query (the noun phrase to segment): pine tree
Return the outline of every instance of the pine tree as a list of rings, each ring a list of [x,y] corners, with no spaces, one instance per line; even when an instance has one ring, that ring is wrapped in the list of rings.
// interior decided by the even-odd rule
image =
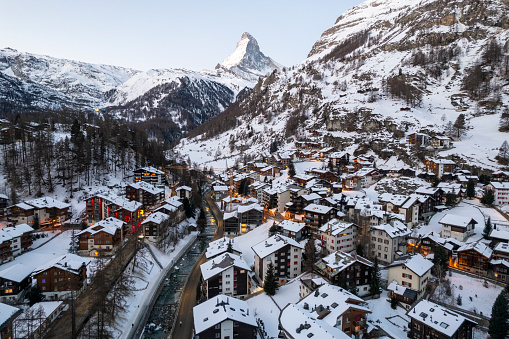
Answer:
[[[439,246],[435,249],[435,251],[433,261],[434,265],[432,269],[433,269],[433,274],[439,278],[439,279],[443,279],[447,270],[449,262],[449,257],[447,251],[443,248]]]
[[[187,218],[192,218],[195,216],[195,212],[193,207],[189,201],[188,198],[184,198],[183,201],[184,211]]]
[[[509,318],[509,312],[507,296],[507,293],[504,289],[499,295],[496,300],[492,308],[491,318],[488,331],[489,335],[494,339],[505,339],[509,332],[509,326],[508,322]]]
[[[500,146],[498,156],[497,158],[499,162],[506,165],[509,159],[509,145],[507,141],[504,141],[502,145]]]
[[[488,217],[486,224],[483,230],[483,237],[486,239],[488,239],[493,227],[492,228],[491,219],[492,218]]]
[[[468,180],[466,191],[467,197],[471,198],[475,197],[475,182],[471,179]]]
[[[309,272],[313,271],[314,265],[317,259],[316,256],[316,247],[315,240],[314,236],[311,236],[305,244],[304,253],[305,260],[304,261],[304,271]]]
[[[453,126],[457,135],[458,139],[463,134],[465,129],[466,129],[465,115],[462,113],[461,113],[456,120]]]
[[[279,287],[278,281],[275,273],[274,266],[271,262],[267,271],[264,282],[264,290],[267,295],[271,296],[275,295],[276,291]]]
[[[446,196],[446,200],[445,205],[448,206],[454,206],[456,203],[456,197],[455,195],[451,193],[447,193]]]
[[[457,305],[460,306],[462,305],[462,299],[461,295],[458,295],[457,299],[456,300]]]
[[[295,169],[295,167],[292,161],[290,161],[289,166],[289,170],[288,175],[293,178],[296,174]]]
[[[484,195],[481,200],[481,204],[482,203],[489,206],[493,204],[494,200],[494,195],[492,190],[488,189],[489,190],[486,190]]]
[[[369,292],[371,296],[380,294],[381,276],[380,270],[377,257],[375,257],[374,263],[373,267],[371,271],[370,288]]]

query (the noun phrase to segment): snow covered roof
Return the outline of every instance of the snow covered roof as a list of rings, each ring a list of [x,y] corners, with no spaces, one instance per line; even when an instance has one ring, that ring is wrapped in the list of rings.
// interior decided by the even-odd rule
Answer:
[[[70,207],[71,205],[57,200],[50,197],[41,197],[41,198],[25,201],[25,203],[39,209],[46,208],[51,208],[64,209]]]
[[[236,243],[234,238],[233,238],[224,237],[219,239],[209,243],[209,244],[206,250],[206,258],[208,259],[223,253],[227,251],[228,245],[230,242],[232,245],[233,252],[242,253],[241,249],[240,248],[237,243]]]
[[[155,210],[155,212],[162,210],[167,210],[171,212],[175,212],[179,209],[178,208],[174,206],[169,204],[164,204],[166,205],[163,205]]]
[[[434,162],[435,164],[450,165],[455,165],[455,162],[451,160],[447,159],[427,159],[430,161]]]
[[[16,337],[21,338],[25,338],[30,336],[38,330],[40,325],[45,323],[45,320],[59,307],[63,304],[63,301],[46,301],[42,302],[36,303],[27,309],[24,313],[19,315],[14,321],[14,326],[16,329]],[[37,318],[32,315],[28,317],[24,314],[31,314],[26,312],[30,310],[34,310],[34,312],[38,312],[38,310],[42,310],[42,313],[37,313]],[[42,319],[38,318],[42,315]]]
[[[237,212],[239,213],[243,213],[247,212],[251,210],[256,210],[260,212],[264,212],[264,208],[260,205],[256,203],[248,205],[240,205],[238,208]]]
[[[104,219],[85,229],[76,234],[77,236],[82,234],[89,233],[93,235],[100,232],[104,232],[113,235],[115,234],[117,230],[121,229],[125,223],[125,222],[114,217],[109,217]]]
[[[491,186],[496,189],[509,189],[509,182],[490,182]]]
[[[145,191],[155,195],[156,194],[164,193],[164,189],[155,187],[155,186],[149,183],[144,181],[139,181],[141,182],[131,183],[127,186],[130,186],[136,189],[141,189]]]
[[[274,252],[277,251],[287,245],[293,246],[298,248],[303,249],[304,247],[296,241],[290,238],[286,237],[282,235],[275,235],[251,247],[254,252],[258,257],[262,259]]]
[[[229,190],[228,186],[222,185],[218,186],[213,186],[213,188],[212,188],[214,192],[224,192]]]
[[[307,201],[320,200],[321,198],[321,196],[316,193],[313,193],[309,194],[301,195],[301,199],[302,198]]]
[[[135,201],[131,201],[124,197],[109,197],[109,201],[115,205],[128,211],[133,212],[137,211],[138,209],[142,207],[142,203]]]
[[[466,244],[458,248],[457,252],[470,250],[474,250],[483,256],[489,259],[492,255],[492,249],[491,249],[483,243],[479,242],[475,242],[477,243],[472,243]]]
[[[256,320],[253,312],[250,312],[248,303],[245,301],[223,295],[219,295],[193,307],[193,314],[195,334],[199,334],[211,327],[216,325],[228,319],[253,326],[257,326]]]
[[[391,264],[387,267],[405,266],[413,272],[421,277],[425,275],[432,268],[434,264],[430,261],[420,254],[417,254],[412,256],[404,256],[396,260]]]
[[[34,229],[27,224],[20,224],[15,226],[7,227],[0,229],[0,242],[10,240],[21,236],[26,233],[28,233],[34,231]]]
[[[507,253],[509,253],[509,244],[507,243],[503,243],[501,242],[496,245],[496,247],[492,250],[495,251]]]
[[[142,223],[142,225],[147,223],[152,222],[156,224],[160,224],[170,218],[170,216],[164,213],[156,211],[148,216]]]
[[[279,317],[279,321],[283,329],[295,339],[308,339],[312,337],[323,339],[348,339],[351,338],[338,328],[332,326],[322,320],[318,320],[309,316],[302,308],[292,304],[288,304],[282,311]]]
[[[411,233],[411,232],[406,225],[399,221],[394,221],[393,224],[395,225],[388,224],[386,223],[370,227],[372,228],[371,229],[379,230],[385,232],[392,238],[405,236]]]
[[[0,326],[4,324],[10,320],[12,316],[22,311],[20,309],[3,303],[0,303]]]
[[[278,224],[279,227],[290,232],[298,232],[304,228],[305,227],[305,223],[299,223],[289,220],[284,220]]]
[[[330,212],[333,208],[333,207],[326,206],[322,205],[315,204],[311,204],[307,206],[303,209],[303,210],[307,212],[322,214],[326,214]]]
[[[409,311],[407,315],[419,322],[423,323],[439,332],[451,337],[452,337],[465,321],[476,323],[466,318],[461,315],[446,308],[435,304],[426,300],[421,300],[413,309]]]
[[[204,280],[207,280],[216,275],[233,266],[246,270],[250,270],[249,265],[239,256],[232,253],[224,253],[200,265],[201,272]]]
[[[188,186],[184,186],[186,185],[182,186],[181,186],[176,189],[176,191],[184,190],[188,191],[192,191],[192,188]]]
[[[415,192],[419,194],[429,195],[433,195],[437,193],[440,189],[441,188],[435,187],[419,187]]]
[[[231,218],[238,218],[238,212],[236,211],[232,211],[234,212],[224,213],[223,218],[223,220],[227,220]]]
[[[359,256],[351,255],[341,251],[337,251],[323,258],[316,263],[316,266],[323,270],[327,267],[331,269],[331,272],[333,276],[339,273],[348,267],[357,262],[359,262],[363,264],[371,267],[372,263],[368,260],[364,258]]]
[[[19,283],[29,276],[30,276],[33,271],[31,268],[22,264],[17,264],[12,266],[1,271],[0,272],[0,278],[5,279]]]
[[[20,203],[13,205],[21,209],[25,210],[29,210],[34,209],[34,207],[25,203],[22,202]]]
[[[443,225],[450,225],[458,227],[466,228],[470,223],[477,224],[477,221],[471,217],[459,215],[448,213],[440,219],[439,223]]]
[[[68,253],[70,254],[63,255],[52,260],[45,264],[40,266],[34,270],[33,274],[35,275],[48,269],[54,267],[71,272],[71,273],[78,274],[79,270],[83,265],[87,265],[90,263],[91,259],[85,257],[81,257],[77,255]]]
[[[143,171],[156,174],[164,174],[164,172],[158,169],[151,166],[146,166],[148,167],[143,167],[136,170],[134,171]]]
[[[388,285],[387,290],[389,290],[396,294],[410,298],[412,300],[416,298],[417,296],[417,291],[408,287],[399,285],[397,281],[395,280],[394,279],[392,283]]]
[[[329,221],[323,225],[318,229],[322,232],[330,232],[331,235],[335,236],[343,232],[347,229],[352,226],[356,226],[355,224],[346,222],[340,221],[339,220],[334,218]]]

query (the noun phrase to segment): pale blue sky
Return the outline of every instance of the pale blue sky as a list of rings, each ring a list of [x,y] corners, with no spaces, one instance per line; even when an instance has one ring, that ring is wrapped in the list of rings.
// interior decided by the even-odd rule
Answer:
[[[334,24],[335,20],[347,9],[362,2],[361,0],[321,0],[241,1],[145,0],[141,1],[121,0],[0,0],[0,48],[9,47],[28,52],[84,61],[130,67],[144,70],[152,68],[186,68],[195,70],[212,69],[232,52],[244,31],[251,33],[258,41],[262,51],[283,65],[290,66],[303,60],[322,32]]]

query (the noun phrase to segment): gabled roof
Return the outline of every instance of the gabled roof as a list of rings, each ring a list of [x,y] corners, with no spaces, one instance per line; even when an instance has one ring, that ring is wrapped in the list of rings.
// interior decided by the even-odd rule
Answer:
[[[240,205],[237,210],[238,213],[245,213],[252,210],[255,210],[263,213],[264,209],[262,206],[256,203],[252,204],[246,205]]]
[[[126,224],[125,222],[114,217],[109,217],[104,219],[85,229],[76,234],[77,236],[82,234],[89,233],[93,235],[100,232],[104,232],[113,235],[115,234],[117,230],[121,230],[122,226]]]
[[[227,251],[228,245],[230,242],[232,245],[232,250],[238,253],[242,253],[241,249],[235,241],[235,238],[232,238],[224,237],[209,243],[207,248],[206,251],[206,258],[208,259],[223,253]]]
[[[387,290],[389,290],[396,294],[409,298],[412,300],[416,299],[418,293],[417,290],[412,289],[408,287],[399,285],[397,281],[395,279],[387,288]]]
[[[332,276],[338,274],[345,269],[358,262],[370,267],[374,265],[368,260],[362,257],[355,255],[351,255],[341,251],[337,251],[319,260],[316,264],[317,267],[323,270],[327,267],[332,270]]]
[[[476,323],[466,318],[461,315],[446,308],[435,304],[426,300],[422,300],[406,314],[417,321],[422,323],[451,338],[461,326],[466,321],[476,324]]]
[[[298,232],[304,228],[305,227],[305,223],[300,223],[289,220],[284,220],[277,225],[279,227],[280,227],[285,230],[292,232]]]
[[[71,205],[57,200],[50,197],[41,197],[41,198],[25,201],[27,204],[39,209],[44,208],[53,208],[62,209],[70,207]]]
[[[322,205],[314,204],[310,204],[303,209],[304,211],[312,213],[325,214],[329,213],[333,208],[333,207],[326,206]]]
[[[277,251],[287,245],[288,245],[303,249],[304,247],[296,241],[290,238],[286,237],[282,235],[273,235],[267,239],[251,247],[254,252],[258,257],[262,259],[274,252]]]
[[[335,236],[343,232],[352,226],[356,226],[355,224],[347,222],[339,221],[340,220],[334,218],[330,220],[319,228],[319,231],[324,232],[330,232],[331,235]]]
[[[74,274],[78,274],[80,269],[84,264],[85,266],[90,263],[91,259],[73,254],[67,254],[56,258],[43,265],[40,266],[34,270],[33,274],[35,275],[48,269],[54,267],[70,272]]]
[[[170,217],[169,215],[161,212],[157,212],[157,211],[148,216],[142,223],[142,225],[147,223],[152,222],[156,224],[160,224],[169,219]]]
[[[393,263],[388,266],[389,267],[405,266],[413,272],[421,277],[425,275],[429,271],[430,271],[434,264],[430,261],[426,259],[421,254],[417,254],[412,256],[407,255],[395,260]]]
[[[33,271],[31,268],[22,264],[17,264],[12,266],[1,271],[0,272],[0,278],[5,279],[16,282],[20,282],[31,275]]]
[[[453,226],[465,228],[471,223],[474,225],[478,223],[471,217],[459,215],[448,213],[440,219],[439,223],[443,225],[451,225]]]
[[[193,317],[195,333],[199,334],[208,329],[227,320],[231,320],[256,327],[257,325],[254,313],[250,311],[248,303],[245,301],[223,295],[219,295],[198,305],[193,308]]]
[[[19,313],[21,313],[21,309],[2,303],[0,303],[0,326],[4,325],[7,322],[14,316]]]
[[[163,174],[164,176],[164,172],[158,169],[151,166],[146,166],[148,167],[143,167],[135,170],[135,172],[139,171],[143,171],[156,174]]]
[[[491,186],[496,189],[509,189],[509,182],[490,182]]]
[[[405,236],[411,233],[411,232],[406,225],[399,221],[395,220],[392,225],[387,223],[374,226],[371,227],[371,229],[383,231],[385,232],[392,238],[398,237]]]
[[[479,242],[474,242],[476,243],[472,243],[466,244],[458,248],[457,252],[471,250],[473,250],[477,252],[481,255],[487,258],[491,258],[492,254],[493,251],[487,246],[483,243]]]
[[[140,189],[155,195],[155,194],[159,194],[164,193],[164,189],[155,187],[155,186],[149,183],[144,181],[139,181],[141,182],[131,183],[127,185],[136,189]]]
[[[250,271],[249,265],[239,256],[232,253],[224,253],[200,265],[202,276],[205,281],[233,266]]]

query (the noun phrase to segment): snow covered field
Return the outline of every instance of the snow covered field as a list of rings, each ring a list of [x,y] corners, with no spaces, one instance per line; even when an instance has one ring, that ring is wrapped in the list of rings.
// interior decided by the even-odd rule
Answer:
[[[235,241],[238,245],[242,252],[242,257],[250,267],[254,265],[254,253],[251,247],[255,245],[268,238],[268,231],[275,221],[270,220],[266,223],[261,225],[248,233],[241,236],[235,238]]]

